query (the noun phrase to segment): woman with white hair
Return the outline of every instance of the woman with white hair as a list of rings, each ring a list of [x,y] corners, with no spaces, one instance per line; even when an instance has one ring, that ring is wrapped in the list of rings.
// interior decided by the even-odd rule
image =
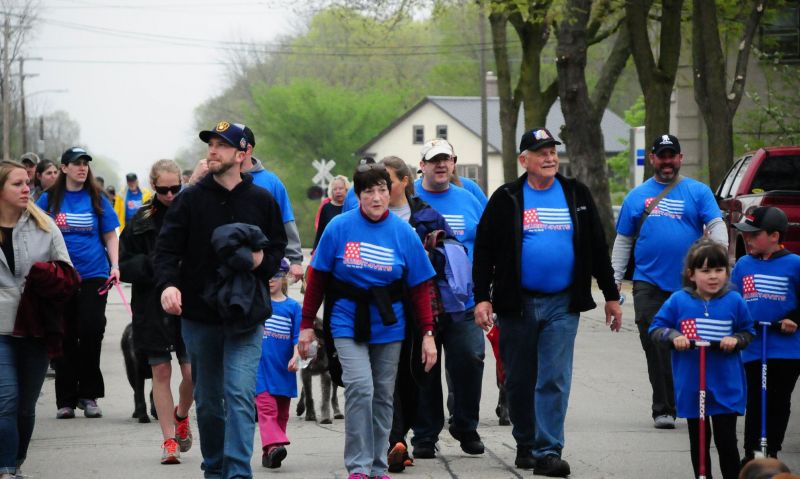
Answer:
[[[329,201],[323,203],[318,214],[318,222],[315,239],[312,248],[312,252],[316,249],[323,232],[330,221],[336,216],[342,213],[342,208],[345,197],[350,187],[350,183],[346,176],[338,175],[332,180],[328,186],[327,196]]]

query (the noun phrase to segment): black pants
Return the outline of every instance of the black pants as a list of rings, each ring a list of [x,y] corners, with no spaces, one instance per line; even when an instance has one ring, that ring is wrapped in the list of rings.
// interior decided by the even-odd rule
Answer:
[[[652,418],[663,415],[675,417],[675,399],[671,365],[671,352],[668,345],[655,343],[651,341],[648,331],[654,317],[671,293],[660,289],[654,285],[641,281],[635,281],[633,287],[635,322],[639,331],[640,342],[645,353],[649,379],[652,389]]]
[[[105,284],[106,278],[90,278],[82,281],[79,292],[66,308],[65,317],[67,328],[64,339],[64,355],[53,362],[56,373],[55,383],[57,408],[76,407],[78,399],[93,399],[104,397],[104,382],[100,367],[101,346],[106,325],[105,309],[108,295],[99,295],[97,290]]]
[[[740,459],[737,444],[736,426],[737,414],[721,414],[708,417],[706,417],[705,455],[706,471],[706,479],[712,479],[710,454],[709,449],[712,434],[717,449],[723,479],[737,479],[740,466]],[[691,456],[695,477],[699,477],[699,419],[687,419],[690,440]]]
[[[412,376],[410,362],[415,358],[411,358],[412,351],[410,338],[406,338],[403,342],[397,374],[393,403],[393,420],[389,436],[389,451],[398,441],[407,446],[406,437],[415,420],[418,401],[419,388]],[[436,352],[441,353],[440,345]]]
[[[770,359],[767,363],[767,412],[766,416],[767,434],[767,452],[769,456],[776,457],[781,448],[790,416],[791,398],[797,380],[800,375],[800,360],[794,359]],[[760,450],[761,424],[761,360],[745,363],[748,390],[747,407],[745,419],[744,448],[746,453]]]

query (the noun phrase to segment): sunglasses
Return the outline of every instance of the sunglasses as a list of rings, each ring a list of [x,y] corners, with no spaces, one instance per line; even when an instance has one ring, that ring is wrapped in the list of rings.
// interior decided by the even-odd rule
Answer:
[[[181,190],[182,186],[180,184],[172,186],[155,186],[155,189],[158,194],[165,195],[171,192],[173,195],[177,195]]]
[[[379,171],[387,171],[384,165],[380,163],[374,163],[372,164],[363,164],[358,166],[356,170],[358,173],[362,173],[367,172],[372,170]]]
[[[457,160],[457,156],[455,156],[436,155],[435,157],[428,160],[424,160],[422,161],[428,164],[447,163],[454,162]]]

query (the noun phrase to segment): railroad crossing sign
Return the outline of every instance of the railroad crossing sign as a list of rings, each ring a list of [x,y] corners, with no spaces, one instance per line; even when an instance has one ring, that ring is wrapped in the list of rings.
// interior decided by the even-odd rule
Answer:
[[[336,165],[335,161],[331,160],[322,159],[318,160],[312,160],[312,166],[318,171],[312,179],[311,181],[322,188],[326,188],[333,178],[331,171]]]

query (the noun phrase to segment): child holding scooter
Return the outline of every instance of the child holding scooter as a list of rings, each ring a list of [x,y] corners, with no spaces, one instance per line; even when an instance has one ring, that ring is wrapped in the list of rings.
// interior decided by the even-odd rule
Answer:
[[[759,207],[734,226],[744,234],[749,254],[739,259],[733,270],[732,283],[742,295],[755,321],[757,334],[752,344],[742,352],[748,387],[747,408],[745,419],[744,450],[743,464],[753,459],[756,454],[776,457],[781,448],[790,415],[791,396],[800,372],[800,334],[796,333],[800,319],[798,304],[798,292],[800,288],[800,256],[783,249],[782,243],[788,227],[788,220],[784,212],[774,207]]]
[[[686,257],[683,278],[684,289],[673,293],[656,315],[649,330],[653,342],[669,342],[676,349],[672,354],[672,365],[676,399],[677,416],[687,418],[690,440],[691,456],[695,477],[712,478],[708,453],[712,427],[723,479],[737,479],[740,466],[736,432],[737,416],[744,414],[746,399],[745,375],[741,358],[737,352],[749,344],[754,334],[753,321],[742,297],[729,289],[728,282],[730,269],[725,248],[704,237],[693,244]],[[706,351],[706,346],[695,349],[692,344],[708,346],[709,342],[719,347]]]

